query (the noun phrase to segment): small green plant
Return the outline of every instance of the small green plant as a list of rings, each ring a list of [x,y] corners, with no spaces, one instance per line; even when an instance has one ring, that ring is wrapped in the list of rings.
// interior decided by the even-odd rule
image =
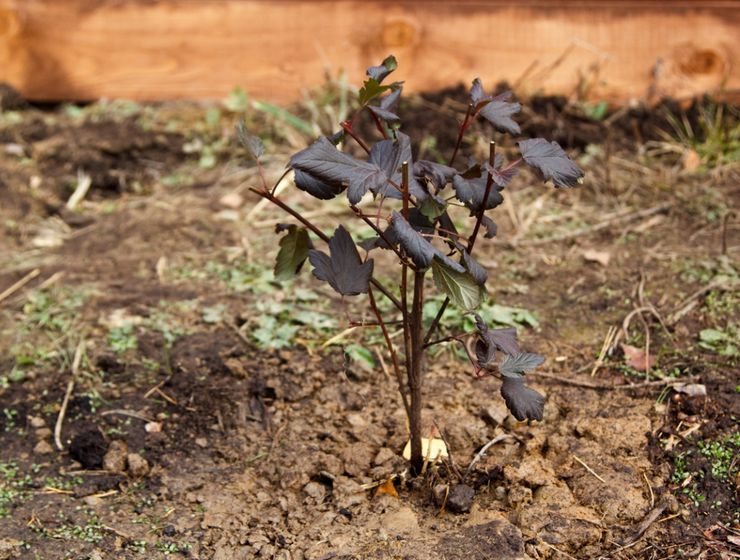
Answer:
[[[261,162],[265,147],[259,138],[248,133],[243,124],[236,129],[242,145],[256,161],[263,186],[251,189],[299,222],[277,227],[282,234],[274,272],[278,281],[294,277],[309,260],[315,277],[325,282],[344,298],[365,294],[375,325],[382,333],[409,422],[412,469],[418,473],[422,467],[422,396],[425,360],[431,347],[446,341],[458,342],[469,356],[475,377],[494,375],[502,378],[501,394],[517,420],[542,420],[544,397],[524,384],[523,376],[543,363],[544,356],[519,350],[516,328],[492,328],[478,311],[485,299],[488,271],[472,256],[480,238],[494,238],[497,224],[485,213],[503,203],[502,191],[515,177],[522,162],[558,187],[575,187],[584,175],[557,143],[540,138],[517,141],[520,156],[506,161],[492,140],[486,162],[469,161],[461,168],[455,167],[467,131],[478,118],[486,119],[498,132],[519,135],[521,130],[512,117],[520,111],[521,104],[511,101],[511,91],[495,96],[487,95],[479,79],[473,81],[468,109],[458,129],[456,145],[446,165],[426,160],[414,161],[410,138],[402,132],[397,107],[402,90],[402,82],[385,83],[398,64],[392,55],[379,65],[367,69],[367,78],[358,94],[359,110],[341,124],[341,130],[329,137],[323,136],[290,159],[296,188],[320,200],[330,200],[346,192],[349,208],[359,223],[371,229],[374,235],[359,244],[363,257],[346,226],[340,224],[330,236],[276,194],[276,188],[285,175],[272,187],[267,184]],[[474,332],[465,331],[437,338],[436,333],[450,303],[472,316]],[[372,251],[389,251],[397,264],[397,289],[389,287],[377,277]],[[424,310],[429,299],[428,272],[436,289],[445,296],[429,323],[425,323]],[[378,141],[371,143],[357,133],[359,119],[365,115],[376,128]],[[337,148],[339,143],[354,141],[368,156],[361,160]],[[399,350],[388,331],[390,324],[398,324],[404,331]],[[534,321],[533,317],[517,311],[505,313],[510,322]],[[472,333],[476,338],[474,356],[468,352],[466,340]],[[328,244],[329,254],[314,248],[315,240]],[[464,233],[455,225],[468,221],[470,229]],[[385,298],[389,305],[381,311],[377,298]]]
[[[134,326],[130,324],[111,328],[108,334],[107,340],[110,348],[117,354],[122,354],[128,351],[137,348],[138,344],[138,340],[134,331]]]

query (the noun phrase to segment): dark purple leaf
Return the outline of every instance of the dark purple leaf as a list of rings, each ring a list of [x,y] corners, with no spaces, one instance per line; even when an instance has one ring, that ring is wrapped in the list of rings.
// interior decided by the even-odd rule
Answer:
[[[414,230],[424,235],[432,235],[434,232],[434,224],[422,213],[420,209],[412,208],[409,211],[409,218],[408,223]],[[391,249],[389,243],[395,247],[399,244],[397,233],[391,224],[383,231],[383,237],[378,236],[372,248]]]
[[[456,272],[462,273],[466,271],[462,265],[452,260],[432,244],[409,224],[399,212],[393,210],[391,221],[391,226],[400,244],[418,268],[423,269],[428,268],[432,263],[434,256],[438,257],[440,261]]]
[[[481,116],[490,122],[497,130],[515,135],[521,134],[520,126],[510,117],[521,110],[521,105],[517,102],[508,102],[513,92],[505,92],[490,99],[478,112]]]
[[[517,356],[520,352],[517,340],[517,333],[515,328],[490,329],[485,323],[479,315],[475,314],[476,326],[478,333],[478,338],[476,342],[476,354],[480,367],[487,370],[492,371],[496,369],[495,356],[498,349],[511,356]]]
[[[245,147],[254,160],[258,160],[264,153],[264,146],[262,141],[259,137],[248,132],[244,120],[240,120],[236,127],[238,141]]]
[[[294,155],[289,162],[290,167],[307,173],[316,179],[328,184],[348,184],[348,200],[353,204],[357,204],[369,189],[377,189],[384,185],[387,180],[387,176],[379,166],[373,163],[362,161],[340,151],[325,137],[320,137],[314,144]]]
[[[508,377],[519,377],[523,374],[532,371],[544,362],[544,357],[538,354],[523,352],[515,355],[507,355],[498,367],[502,375]]]
[[[453,177],[457,172],[454,168],[448,166],[425,160],[420,160],[414,164],[413,175],[420,179],[425,179],[431,183],[437,190],[442,190],[447,184],[451,182]]]
[[[395,112],[402,90],[403,88],[399,87],[386,96],[381,99],[378,107],[372,106],[368,106],[368,109],[374,113],[379,118],[389,123],[396,123],[401,120]]]
[[[518,159],[504,167],[503,164],[503,156],[497,153],[495,161],[495,166],[493,169],[487,161],[484,166],[486,170],[492,174],[494,183],[501,187],[506,187],[517,174],[519,171],[516,166],[522,160]]]
[[[367,292],[369,284],[373,271],[373,260],[362,262],[357,248],[350,235],[344,227],[340,225],[335,231],[329,242],[330,257],[318,250],[310,250],[308,258],[314,268],[313,273],[318,279],[326,281],[339,293],[343,295],[356,295]]]
[[[455,175],[453,178],[453,187],[455,191],[457,199],[468,207],[472,213],[477,213],[481,206],[485,193],[488,174],[487,171],[478,178],[472,179],[466,179],[461,175]],[[499,192],[499,188],[494,184],[490,190],[485,209],[488,210],[494,208],[503,202],[503,197]]]
[[[393,55],[386,57],[379,66],[374,66],[370,67],[366,70],[366,74],[371,78],[375,80],[379,83],[383,81],[387,76],[397,68],[397,61]]]
[[[569,157],[555,141],[550,142],[541,138],[537,138],[518,142],[523,158],[527,164],[537,169],[544,180],[552,180],[556,187],[576,187],[584,173]]]
[[[485,268],[472,257],[467,251],[463,250],[462,254],[463,256],[463,264],[478,285],[481,286],[485,285],[488,278],[488,274]]]
[[[333,198],[342,192],[345,188],[342,183],[329,183],[316,178],[308,173],[295,169],[294,172],[294,180],[296,187],[321,200],[328,200]]]
[[[486,95],[481,82],[480,78],[475,78],[472,84],[470,92],[470,99],[472,104],[476,107],[481,103],[487,100],[490,100],[490,97]]]
[[[445,211],[444,213],[440,215],[438,220],[439,230],[439,234],[443,237],[449,238],[452,242],[456,243],[459,237],[457,230],[448,212]]]
[[[523,378],[504,377],[501,388],[501,393],[509,410],[518,421],[531,420],[542,420],[544,411],[544,405],[545,399],[541,394],[525,385]]]
[[[368,162],[377,165],[391,181],[400,187],[402,183],[402,162],[408,162],[410,171],[413,167],[413,163],[410,138],[399,130],[396,134],[396,140],[383,140],[375,143],[372,147],[369,155]],[[370,189],[377,195],[397,199],[403,199],[402,192],[388,181]],[[426,199],[428,194],[415,177],[409,176],[409,193],[419,201]]]
[[[495,222],[487,216],[484,215],[481,222],[486,231],[484,237],[489,239],[495,237],[497,233],[497,226]]]

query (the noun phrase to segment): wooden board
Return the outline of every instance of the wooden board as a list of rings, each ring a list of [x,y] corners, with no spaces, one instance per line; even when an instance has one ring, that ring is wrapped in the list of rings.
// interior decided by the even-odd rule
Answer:
[[[719,89],[740,91],[740,1],[607,0],[603,1],[472,0],[455,2],[399,0],[395,1],[123,0],[0,0],[0,81],[7,81],[32,100],[81,100],[116,97],[144,100],[221,98],[239,84],[252,96],[280,103],[296,100],[304,88],[321,84],[327,67],[333,72],[345,69],[352,84],[360,83],[365,68],[392,52],[400,61],[399,75],[410,91],[433,90],[480,77],[489,85],[504,79],[529,92],[578,93],[588,98],[643,99],[666,95],[681,97]]]

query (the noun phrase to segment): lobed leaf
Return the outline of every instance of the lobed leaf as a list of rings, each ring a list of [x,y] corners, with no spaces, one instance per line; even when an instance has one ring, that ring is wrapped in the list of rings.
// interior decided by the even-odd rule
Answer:
[[[399,130],[396,134],[396,140],[383,140],[375,143],[372,147],[367,162],[377,165],[384,173],[388,179],[382,184],[371,188],[372,192],[377,195],[397,199],[403,199],[403,193],[390,182],[400,187],[402,183],[402,162],[408,162],[409,168],[413,169],[413,162],[410,138]],[[409,176],[409,193],[419,201],[426,199],[429,195],[415,177]]]
[[[514,355],[508,355],[504,358],[499,366],[500,373],[506,377],[519,377],[523,374],[532,371],[544,362],[544,357],[534,353],[521,352]]]
[[[519,147],[525,162],[536,169],[545,181],[552,180],[556,187],[576,187],[584,175],[583,171],[578,167],[555,141],[550,142],[541,138],[519,141]]]
[[[420,160],[414,164],[413,173],[415,177],[429,181],[437,190],[442,190],[447,184],[451,182],[453,177],[458,173],[455,168],[426,160]]]
[[[479,307],[485,295],[485,290],[476,280],[471,273],[465,271],[461,272],[449,266],[448,262],[442,261],[436,254],[432,261],[432,269],[434,282],[438,289],[447,295],[453,303],[465,310],[472,310]]]
[[[517,339],[517,332],[515,328],[490,329],[479,315],[475,314],[476,327],[478,331],[478,337],[475,348],[479,367],[489,371],[495,370],[497,366],[495,362],[496,351],[499,350],[510,356],[517,356],[520,352]]]
[[[421,269],[425,269],[430,267],[435,257],[437,258],[449,268],[459,273],[464,273],[466,268],[454,261],[433,245],[423,236],[415,230],[403,216],[398,211],[392,211],[391,226],[399,243],[403,248],[417,267]]]
[[[507,132],[513,135],[517,135],[521,133],[520,127],[510,116],[517,113],[521,110],[521,105],[517,102],[509,102],[505,100],[511,96],[511,92],[505,92],[487,103],[478,113],[491,123],[495,128],[501,132]]]
[[[276,260],[274,271],[275,280],[288,280],[292,278],[299,272],[308,256],[309,249],[313,249],[308,233],[307,229],[291,224],[287,225],[283,224],[279,224],[276,228],[276,233],[287,230],[288,234],[281,238],[279,244],[280,248]]]
[[[316,278],[327,282],[339,293],[343,295],[357,295],[368,291],[369,283],[372,277],[374,263],[372,259],[364,263],[362,262],[357,248],[350,235],[344,227],[340,225],[336,229],[329,243],[330,256],[318,250],[309,250],[308,257],[314,268],[313,273]]]
[[[368,109],[374,113],[379,118],[391,124],[399,123],[400,119],[395,112],[395,108],[398,102],[403,88],[399,87],[381,99],[378,107],[368,105]]]
[[[295,169],[294,172],[294,182],[296,187],[321,200],[328,200],[333,198],[340,194],[345,188],[342,183],[330,182],[326,182],[319,179],[308,173]]]
[[[367,68],[366,75],[380,83],[399,66],[396,59],[392,54],[384,59],[380,65]]]
[[[242,119],[237,123],[236,127],[237,139],[247,150],[254,160],[258,160],[264,153],[264,145],[262,141],[259,137],[248,132],[244,120]]]
[[[325,137],[320,137],[315,143],[294,155],[289,162],[290,167],[308,174],[315,179],[331,185],[348,184],[348,198],[351,204],[357,204],[369,189],[378,189],[386,183],[388,177],[378,165],[357,159],[340,151]]]
[[[485,229],[484,237],[489,239],[495,237],[497,233],[497,225],[490,217],[483,215],[481,223]]]
[[[504,377],[501,388],[501,393],[509,410],[518,421],[531,420],[536,420],[541,421],[543,417],[545,399],[543,395],[525,385],[523,378]]]
[[[480,209],[483,202],[483,198],[485,194],[488,172],[486,171],[477,178],[467,179],[462,175],[458,174],[453,177],[453,185],[456,199],[466,205],[473,214],[477,213]],[[494,208],[503,203],[503,198],[500,192],[500,187],[494,185],[490,190],[485,208],[487,210]]]

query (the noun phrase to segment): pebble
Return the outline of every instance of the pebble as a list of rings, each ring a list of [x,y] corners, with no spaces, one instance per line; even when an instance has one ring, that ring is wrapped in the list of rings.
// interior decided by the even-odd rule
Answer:
[[[373,462],[374,465],[377,466],[384,464],[389,461],[393,459],[396,454],[390,449],[386,447],[384,447],[379,450],[374,459]]]
[[[315,482],[310,482],[305,485],[303,489],[306,494],[311,497],[321,502],[324,498],[326,493],[326,488],[322,484]]]
[[[30,417],[29,418],[29,423],[31,427],[35,429],[39,428],[43,428],[46,427],[46,423],[44,419],[40,417],[32,416]]]
[[[464,513],[469,512],[475,495],[475,492],[473,488],[465,484],[456,484],[451,487],[447,499],[446,508],[454,513]]]
[[[200,447],[202,448],[206,448],[208,446],[208,442],[206,438],[205,438],[200,437],[195,439],[195,444]]]
[[[37,443],[33,450],[35,454],[42,455],[53,454],[54,450],[50,444],[46,441],[41,440]]]
[[[233,209],[236,209],[242,206],[244,202],[244,198],[240,194],[236,192],[232,192],[225,195],[220,198],[219,202],[222,206]]]
[[[47,427],[43,427],[35,430],[36,437],[39,439],[45,439],[51,437],[52,433],[51,429]]]
[[[113,440],[110,444],[108,449],[103,459],[103,468],[108,471],[116,473],[120,473],[126,471],[126,465],[128,449],[126,442],[119,440]]]
[[[127,457],[128,465],[128,469],[130,474],[135,477],[144,477],[149,473],[150,467],[147,461],[142,456],[137,453],[129,453]]]

